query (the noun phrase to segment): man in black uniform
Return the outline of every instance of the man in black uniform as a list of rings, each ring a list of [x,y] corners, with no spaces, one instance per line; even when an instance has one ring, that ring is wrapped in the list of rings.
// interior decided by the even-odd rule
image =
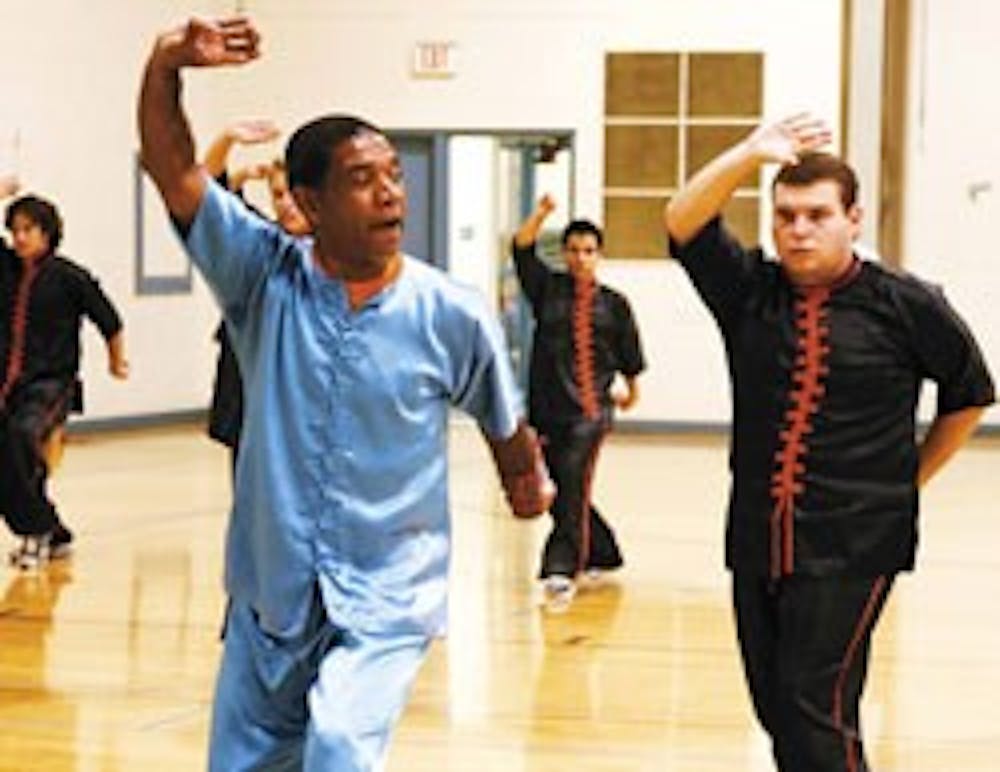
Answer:
[[[917,533],[918,490],[971,435],[984,409],[994,401],[994,386],[974,339],[938,289],[908,275],[859,259],[851,247],[861,228],[856,176],[839,158],[815,151],[829,141],[829,131],[817,120],[803,114],[760,128],[702,168],[665,208],[665,223],[672,249],[719,326],[725,345],[733,392],[732,485],[725,556],[733,575],[734,608],[745,673],[758,718],[771,737],[777,766],[782,772],[868,771],[861,741],[859,713],[871,635],[896,574],[913,568]],[[742,180],[767,161],[783,164],[773,184],[773,236],[779,261],[765,260],[760,249],[745,250],[727,232],[718,214]],[[938,384],[937,415],[922,443],[915,440],[915,410],[923,380]]]
[[[79,380],[81,319],[85,316],[96,325],[107,342],[110,373],[120,379],[128,376],[120,317],[93,277],[83,267],[55,254],[62,235],[62,221],[54,204],[29,194],[12,202],[6,210],[5,224],[12,234],[13,249],[0,238],[0,471],[0,512],[13,532],[23,538],[21,547],[10,557],[25,568],[66,551],[73,538],[47,494],[47,479],[51,470],[45,447],[54,433],[59,432],[69,412],[82,410],[82,387]]]
[[[568,272],[553,271],[536,255],[536,241],[545,219],[556,205],[547,194],[515,233],[513,255],[520,284],[531,305],[536,322],[529,376],[529,420],[543,438],[545,457],[559,493],[550,511],[555,522],[542,553],[540,574],[551,594],[565,601],[573,597],[576,575],[581,571],[616,569],[624,562],[613,531],[590,500],[591,481],[600,444],[611,427],[614,406],[626,410],[638,400],[637,377],[645,368],[638,330],[626,297],[596,281],[595,267],[603,245],[603,234],[597,226],[586,220],[573,220],[563,230],[561,244]],[[612,385],[618,372],[624,376],[625,390],[615,391]]]

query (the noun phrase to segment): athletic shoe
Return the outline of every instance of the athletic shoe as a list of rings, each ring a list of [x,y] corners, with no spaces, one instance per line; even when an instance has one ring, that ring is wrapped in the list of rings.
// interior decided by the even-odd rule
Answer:
[[[22,570],[37,569],[47,564],[51,557],[50,534],[32,535],[22,537],[21,545],[9,554],[9,561],[11,565]]]
[[[551,574],[543,580],[543,584],[545,595],[545,604],[547,609],[554,612],[560,612],[568,609],[576,594],[576,584],[572,577],[560,574]]]

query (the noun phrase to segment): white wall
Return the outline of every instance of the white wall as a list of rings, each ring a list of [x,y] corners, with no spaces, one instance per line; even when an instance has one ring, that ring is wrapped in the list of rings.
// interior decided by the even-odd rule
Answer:
[[[908,269],[943,286],[948,297],[976,334],[995,378],[1000,377],[1000,263],[995,234],[1000,217],[1000,98],[994,82],[1000,70],[1000,53],[995,32],[1000,24],[1000,4],[965,0],[915,0],[912,65],[907,167],[906,233],[904,263]],[[1000,409],[994,407],[986,414],[986,423],[1000,426]]]
[[[610,0],[444,0],[420,5],[406,0],[251,0],[243,3],[262,28],[264,59],[238,71],[197,73],[187,78],[186,99],[198,138],[205,141],[229,119],[268,115],[288,128],[331,109],[358,112],[390,128],[563,128],[575,131],[577,215],[601,218],[603,65],[606,50],[757,50],[765,52],[765,112],[772,117],[805,107],[839,124],[840,0],[796,0],[651,0],[623,3]],[[44,17],[58,22],[39,26],[39,7],[4,7],[1,65],[6,76],[0,127],[18,126],[22,139],[20,173],[27,187],[48,194],[61,205],[67,224],[66,253],[93,268],[126,316],[134,378],[126,385],[110,382],[93,335],[88,333],[86,372],[90,417],[121,416],[196,408],[206,403],[214,353],[209,337],[216,314],[201,284],[191,296],[150,298],[133,296],[131,154],[135,147],[135,97],[141,66],[155,31],[195,9],[206,14],[235,7],[226,1],[50,0]],[[720,345],[709,321],[673,264],[609,264],[604,277],[630,296],[643,328],[650,367],[637,417],[652,420],[720,421],[728,417]],[[408,74],[415,42],[430,39],[457,43],[458,76],[449,80],[414,81]]]
[[[64,217],[66,234],[62,251],[95,273],[124,316],[133,376],[124,385],[108,376],[103,343],[92,326],[86,331],[84,373],[88,417],[128,416],[204,405],[209,390],[211,351],[210,335],[215,315],[203,286],[193,296],[140,298],[133,293],[133,155],[136,145],[135,104],[142,63],[155,33],[176,18],[178,3],[167,0],[150,0],[140,3],[123,0],[54,0],[40,5],[4,2],[2,14],[3,44],[0,48],[0,69],[4,74],[4,95],[0,103],[0,138],[16,130],[21,139],[17,170],[24,189],[55,200]],[[216,122],[213,96],[193,86],[189,100],[210,125]],[[201,2],[201,8],[228,7],[228,3]]]

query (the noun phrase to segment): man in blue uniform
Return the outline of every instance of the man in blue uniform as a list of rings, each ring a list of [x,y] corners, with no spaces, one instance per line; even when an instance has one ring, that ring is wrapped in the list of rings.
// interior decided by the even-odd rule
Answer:
[[[388,738],[431,638],[444,630],[449,546],[447,431],[449,408],[454,405],[473,415],[488,439],[515,515],[528,516],[545,511],[554,493],[534,437],[523,418],[497,323],[478,294],[460,287],[436,270],[400,252],[406,200],[397,152],[381,131],[356,117],[332,116],[309,122],[294,132],[285,151],[289,184],[314,236],[299,239],[257,216],[200,170],[179,98],[182,68],[243,63],[257,57],[259,36],[247,18],[211,22],[196,19],[159,37],[147,64],[138,108],[143,158],[196,263],[223,309],[244,379],[246,407],[227,548],[226,583],[230,604],[211,732],[210,765],[213,770],[249,769],[368,770],[380,768]]]
[[[856,176],[841,159],[816,151],[830,139],[826,126],[806,115],[763,126],[703,167],[670,202],[664,215],[672,249],[719,326],[725,345],[733,392],[732,482],[725,557],[733,575],[734,608],[745,673],[759,720],[772,738],[775,761],[782,772],[862,772],[868,769],[861,740],[859,708],[872,632],[897,572],[913,569],[916,546],[918,489],[960,448],[994,398],[994,386],[975,341],[939,290],[915,278],[858,258],[852,246],[861,229]],[[742,180],[768,161],[783,164],[773,184],[775,262],[735,242],[718,215]],[[915,410],[923,380],[937,383],[937,414],[921,444],[915,439]]]

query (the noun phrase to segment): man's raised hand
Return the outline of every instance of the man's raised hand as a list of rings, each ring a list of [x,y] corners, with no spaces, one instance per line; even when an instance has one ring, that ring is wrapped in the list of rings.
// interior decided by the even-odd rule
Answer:
[[[546,217],[556,209],[557,205],[554,197],[550,194],[546,192],[539,200],[536,207],[536,210],[542,218]]]
[[[748,140],[760,162],[774,162],[782,164],[795,163],[801,154],[817,150],[831,141],[832,134],[825,122],[807,113],[798,113],[775,123],[761,125],[752,133]]]
[[[236,16],[212,20],[193,17],[184,25],[164,34],[158,41],[158,54],[174,68],[191,67],[209,67],[244,64],[257,58],[260,54],[260,35],[248,17]]]

